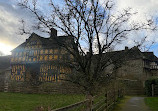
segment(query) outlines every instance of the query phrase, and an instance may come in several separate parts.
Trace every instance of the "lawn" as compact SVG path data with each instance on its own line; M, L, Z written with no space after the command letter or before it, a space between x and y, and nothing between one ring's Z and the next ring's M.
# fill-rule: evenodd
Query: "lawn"
M153 111L158 111L158 97L147 97L146 99L145 97L145 102L148 107Z
M68 105L84 100L84 96L82 95L74 95L68 94L70 95L56 94L30 94L14 93L4 93L0 92L0 111L34 111L36 109L38 111L38 107L42 107L46 110L48 110L48 108L52 108L51 109L62 107Z

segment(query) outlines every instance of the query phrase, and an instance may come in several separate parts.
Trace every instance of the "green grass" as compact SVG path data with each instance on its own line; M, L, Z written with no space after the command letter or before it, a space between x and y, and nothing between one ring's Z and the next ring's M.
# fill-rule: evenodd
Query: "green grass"
M158 111L158 97L146 97L145 100L146 105L153 111Z
M38 107L42 107L46 110L48 110L48 107L52 109L53 109L69 105L80 101L84 100L85 97L82 95L73 95L53 94L29 94L13 93L2 93L1 91L0 96L0 111L33 111Z
M131 97L130 96L126 96L118 100L118 103L115 104L117 105L115 105L113 110L111 111L122 111L122 109L125 104Z

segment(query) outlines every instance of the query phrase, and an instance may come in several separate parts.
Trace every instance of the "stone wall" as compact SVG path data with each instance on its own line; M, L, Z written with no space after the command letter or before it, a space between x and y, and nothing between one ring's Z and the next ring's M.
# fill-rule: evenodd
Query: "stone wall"
M4 91L7 90L8 86L7 86L9 81L10 69L8 70L6 70L0 73L0 91Z
M128 95L144 95L145 93L144 87L143 86L143 82L138 80L126 80L128 79L122 81L124 85L125 89L125 94Z
M66 82L46 82L41 84L37 86L33 86L29 85L28 84L24 82L19 82L13 81L9 83L8 91L11 92L15 92L30 93L48 93L46 94L51 93L59 93L66 94L77 93L81 93L83 92L82 88L81 88L78 86L77 86L74 84Z
M4 81L5 75L6 74L2 73L0 75L0 91L3 91L4 89Z
M131 60L127 61L119 68L115 71L115 72L117 76L117 77L125 79L144 80L144 76L145 78L143 71L143 60L141 59L134 59L136 60Z

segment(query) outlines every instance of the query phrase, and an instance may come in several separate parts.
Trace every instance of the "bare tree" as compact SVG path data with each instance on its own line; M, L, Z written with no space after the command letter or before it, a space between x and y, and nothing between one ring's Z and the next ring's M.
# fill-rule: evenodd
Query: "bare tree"
M115 3L109 0L105 0L103 4L100 4L99 0L64 0L64 7L60 7L53 3L53 0L50 0L49 9L51 10L51 14L48 16L43 15L37 8L38 3L34 0L32 5L29 5L28 1L26 0L23 2L19 3L20 6L29 10L35 15L39 23L33 28L39 29L44 32L48 32L52 27L60 30L64 34L69 36L73 41L70 45L63 42L58 41L60 45L68 51L73 56L74 62L71 62L71 67L72 65L76 72L68 75L67 80L79 85L83 87L87 93L89 95L93 96L96 91L100 86L105 85L111 76L104 75L104 70L111 62L109 57L103 56L114 46L118 46L121 42L126 40L131 32L151 30L152 31L156 30L156 26L154 24L153 20L148 20L145 22L130 22L132 16L137 14L136 13L132 13L131 9L125 9L121 12L114 11Z

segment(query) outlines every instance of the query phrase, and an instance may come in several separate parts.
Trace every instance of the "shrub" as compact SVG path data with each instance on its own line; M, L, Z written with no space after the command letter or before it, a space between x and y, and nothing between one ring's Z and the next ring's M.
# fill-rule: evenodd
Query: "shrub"
M157 85L158 85L158 77L153 77L149 78L149 79L145 81L145 92L147 96L152 96L152 84Z

